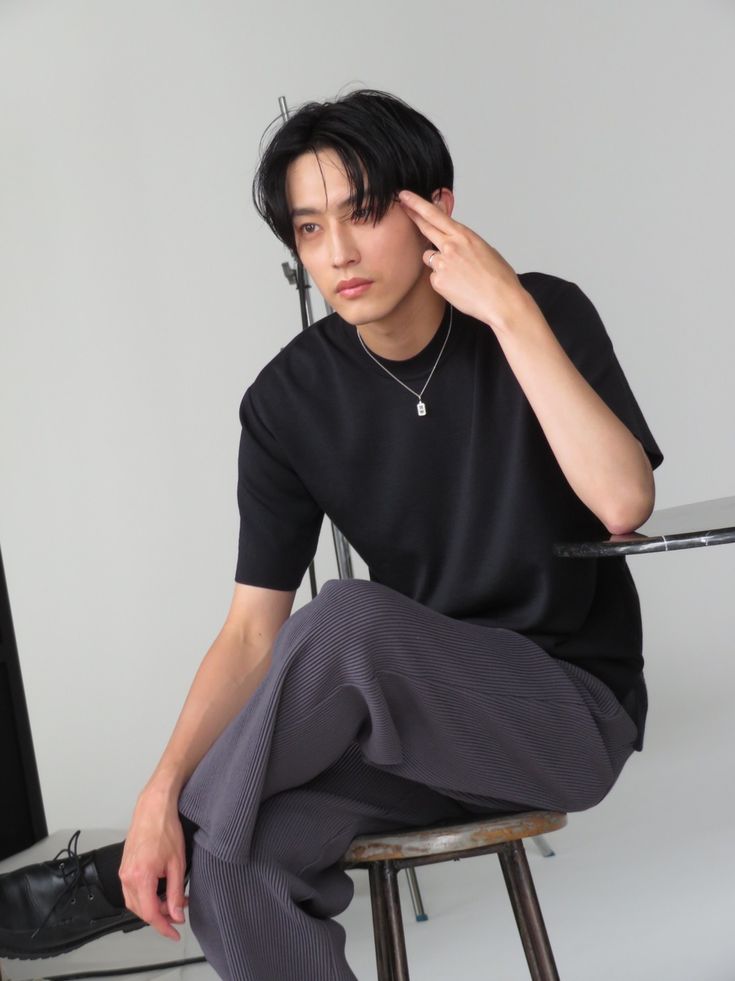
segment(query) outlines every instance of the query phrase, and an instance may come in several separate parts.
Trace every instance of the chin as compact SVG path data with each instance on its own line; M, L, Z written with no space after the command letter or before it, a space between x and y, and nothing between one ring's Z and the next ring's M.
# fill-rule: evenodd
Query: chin
M350 310L343 304L332 304L332 308L339 316L344 321L352 325L358 325L359 321L355 317L355 312Z
M334 308L341 318L348 323L355 326L359 326L372 323L381 319L387 315L387 311L383 309L376 309L374 305L370 305L366 304L362 305L357 301L340 303Z

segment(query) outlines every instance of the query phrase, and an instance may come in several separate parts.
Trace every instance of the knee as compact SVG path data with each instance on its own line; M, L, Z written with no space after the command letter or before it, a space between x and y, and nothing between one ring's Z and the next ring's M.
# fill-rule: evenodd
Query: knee
M356 579L329 579L323 585L314 601L315 605L340 608L344 606L351 609L357 604L379 601L380 593L387 591L385 587L370 580Z
M312 673L322 669L331 673L333 683L352 675L355 669L361 670L367 660L374 665L389 651L392 657L394 632L386 626L405 622L406 610L399 605L401 600L410 601L384 586L365 580L331 580L325 583L317 597L292 614L280 630L273 649L273 663L277 670L288 670L303 659Z
M304 642L326 637L338 630L340 638L344 638L352 625L361 619L363 611L367 608L376 609L382 599L381 590L387 592L384 587L367 580L329 580L324 583L317 597L294 612L283 625L277 637L277 647L289 649L299 648Z
M317 621L328 621L336 623L343 629L354 623L359 625L362 630L380 623L387 617L395 616L397 611L403 616L406 612L405 605L412 603L407 597L379 583L363 579L339 579L326 581L316 598L308 606L313 608Z

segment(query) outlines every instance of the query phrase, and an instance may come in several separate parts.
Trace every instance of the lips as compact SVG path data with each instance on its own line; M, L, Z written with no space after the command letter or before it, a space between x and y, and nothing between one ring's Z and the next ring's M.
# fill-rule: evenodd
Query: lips
M342 297L349 298L353 298L361 295L371 286L373 281L360 278L353 278L353 279L341 281L337 286L336 290Z

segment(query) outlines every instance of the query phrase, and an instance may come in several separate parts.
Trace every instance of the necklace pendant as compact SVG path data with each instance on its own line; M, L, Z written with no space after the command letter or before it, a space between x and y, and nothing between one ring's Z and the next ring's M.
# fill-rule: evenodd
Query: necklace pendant
M417 404L417 412L418 416L426 416L426 407L423 401L419 401Z

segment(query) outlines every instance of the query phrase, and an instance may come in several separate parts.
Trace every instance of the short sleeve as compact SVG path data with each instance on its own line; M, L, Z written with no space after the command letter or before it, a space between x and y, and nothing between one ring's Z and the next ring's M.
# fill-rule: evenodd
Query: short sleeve
M642 444L653 469L661 464L663 457L615 354L611 341L594 304L576 284L565 282L563 286L552 298L548 315L549 323L566 352L580 372L608 406Z
M239 583L284 590L297 589L315 553L323 517L323 513L289 463L285 453L264 418L251 389L245 393L240 407L241 433L238 461L238 504L240 516L240 529L237 566L235 579Z

